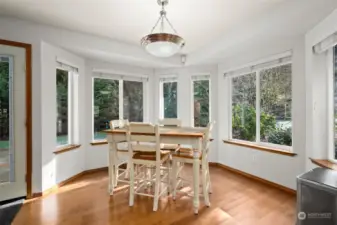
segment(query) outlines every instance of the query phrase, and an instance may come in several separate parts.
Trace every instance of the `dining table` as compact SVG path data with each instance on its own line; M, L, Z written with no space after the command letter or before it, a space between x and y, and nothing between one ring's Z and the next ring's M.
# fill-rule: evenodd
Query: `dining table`
M160 127L160 143L171 144L178 144L182 146L188 146L193 149L193 176L194 180L193 185L194 192L193 197L193 205L195 209L199 208L199 176L200 160L200 156L202 149L202 142L204 135L204 128L182 127ZM109 146L108 157L109 161L108 165L109 177L108 191L110 195L113 195L113 191L117 181L114 167L118 165L117 158L117 146L119 143L123 143L127 142L126 132L127 133L126 128L116 128L103 131L107 134L107 141ZM153 134L137 132L131 134L138 135L155 135L153 132Z

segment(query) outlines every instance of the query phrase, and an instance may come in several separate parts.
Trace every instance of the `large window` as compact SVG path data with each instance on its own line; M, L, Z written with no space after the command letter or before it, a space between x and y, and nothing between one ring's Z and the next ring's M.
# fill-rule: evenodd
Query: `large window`
M175 79L169 78L168 79L164 78L162 79L161 80L161 106L160 108L161 118L177 118L177 82Z
M105 139L106 135L102 131L109 128L109 121L119 119L119 80L103 79L95 78L93 83L94 117L94 140Z
M94 121L93 140L102 140L106 138L106 134L102 131L108 129L109 129L109 122L112 120L123 119L127 119L131 122L143 122L143 115L144 111L143 106L143 98L144 88L143 81L133 81L118 79L97 78L93 78L93 111Z
M56 62L58 66L56 70L56 93L57 97L56 101L57 103L56 134L56 145L59 146L78 144L79 138L79 133L78 126L79 128L78 109L78 78L79 76L77 68L64 64L60 62Z
M232 104L231 121L232 127L230 136L234 139L259 143L257 144L287 146L292 146L292 64L286 64L264 69L260 69L245 75L234 77L231 80L231 98Z
M207 75L206 78L200 76L196 77L192 77L193 87L193 117L193 121L194 127L206 127L210 119L210 99L209 97L210 81Z
M69 72L65 70L61 69L57 69L56 71L56 75L57 97L57 122L56 126L57 132L57 144L58 146L71 144L70 135L70 125L68 124L69 118L69 114L70 108L69 101L70 85Z

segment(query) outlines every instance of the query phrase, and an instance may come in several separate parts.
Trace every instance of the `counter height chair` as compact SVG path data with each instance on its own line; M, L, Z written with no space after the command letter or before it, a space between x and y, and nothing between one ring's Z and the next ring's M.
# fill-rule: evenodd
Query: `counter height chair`
M125 142L120 142L116 144L116 150L115 159L113 163L113 167L112 168L108 168L114 170L114 176L112 180L113 184L109 191L112 195L113 193L113 189L117 186L119 181L120 182L129 183L129 181L125 179L128 177L128 172L129 166L123 168L122 165L129 165L128 162L128 156L129 158L128 149L128 144L125 140ZM118 129L125 128L129 125L129 121L127 120L112 120L109 122L110 128L111 129L113 130ZM124 177L124 179L121 178ZM108 173L111 174L113 173Z
M176 152L172 154L173 167L172 170L172 177L173 175L172 182L173 193L172 195L175 201L176 197L177 188L183 180L179 175L183 169L185 163L193 164L193 154L199 154L199 158L201 166L201 172L202 180L201 178L203 197L204 197L205 205L209 207L210 205L209 197L209 193L211 193L211 186L208 156L211 141L210 136L214 123L210 122L204 130L204 134L202 142L202 151L198 152L193 149L187 148L181 148ZM195 182L195 177L200 175L200 168L193 167L193 182ZM194 208L194 214L198 214L198 208ZM196 184L192 186L199 185L200 184ZM192 200L195 201L195 199Z
M162 151L160 148L160 133L158 124L154 126L149 124L139 125L134 125L130 124L127 130L127 140L129 144L129 157L131 158L130 175L130 182L129 205L134 206L134 195L140 195L154 197L153 206L153 211L157 211L160 196L164 195L168 191L169 181L169 171L161 166L169 161L169 151ZM148 178L144 173L135 173L135 165L143 165L147 168L155 169L155 173ZM154 193L145 192L150 187L152 190L152 185L148 185L149 182L154 184ZM135 187L135 182L138 185Z

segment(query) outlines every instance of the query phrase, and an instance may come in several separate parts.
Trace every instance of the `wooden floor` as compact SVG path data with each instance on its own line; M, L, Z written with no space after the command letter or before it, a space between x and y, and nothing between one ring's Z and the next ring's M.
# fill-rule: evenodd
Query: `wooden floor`
M107 185L108 179L106 170L85 175L77 180L64 186L55 193L24 204L14 221L13 225L44 225L51 224L74 225L103 225L107 224L126 225L162 225L167 224L180 225L215 225L219 224L224 225L295 225L295 197L279 190L219 168L211 168L211 177L213 185L213 193L211 197L211 208L205 207L202 200L198 216L193 214L192 201L190 197L182 195L174 202L169 196L161 199L158 212L152 212L152 198L136 196L134 207L128 207L128 190L124 189L110 197L107 193Z

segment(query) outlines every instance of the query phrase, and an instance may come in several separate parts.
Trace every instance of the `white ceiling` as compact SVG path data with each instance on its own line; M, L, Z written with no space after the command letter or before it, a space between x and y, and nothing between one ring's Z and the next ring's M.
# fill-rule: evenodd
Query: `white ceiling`
M111 38L116 40L138 45L142 36L144 36L151 30L158 18L160 8L157 4L157 0L0 0L0 13L2 14L14 16L40 23L57 26L69 29ZM257 16L261 13L276 7L282 2L290 0L170 0L167 10L167 16L179 34L186 39L186 48L183 50L188 53L201 47L237 25Z
M213 54L217 48L215 44L231 43L231 50L235 45L236 33L240 33L240 42L245 41L241 38L251 34L245 34L242 29L250 25L247 31L251 32L251 28L255 26L254 22L271 24L272 29L273 20L283 20L287 22L292 32L303 33L311 26L326 16L337 7L337 0L170 0L167 10L169 19L177 31L187 41L183 53L199 55L205 55L206 49ZM160 9L155 0L0 0L0 15L10 16L45 24L110 38L114 40L132 45L139 46L140 39L149 32L158 18ZM261 29L257 32L265 32L267 36L272 31ZM289 15L289 10L295 11L295 15ZM284 27L274 27L274 29L284 30ZM279 12L277 19L274 12ZM226 49L222 44L222 52ZM219 57L212 57L218 59Z

